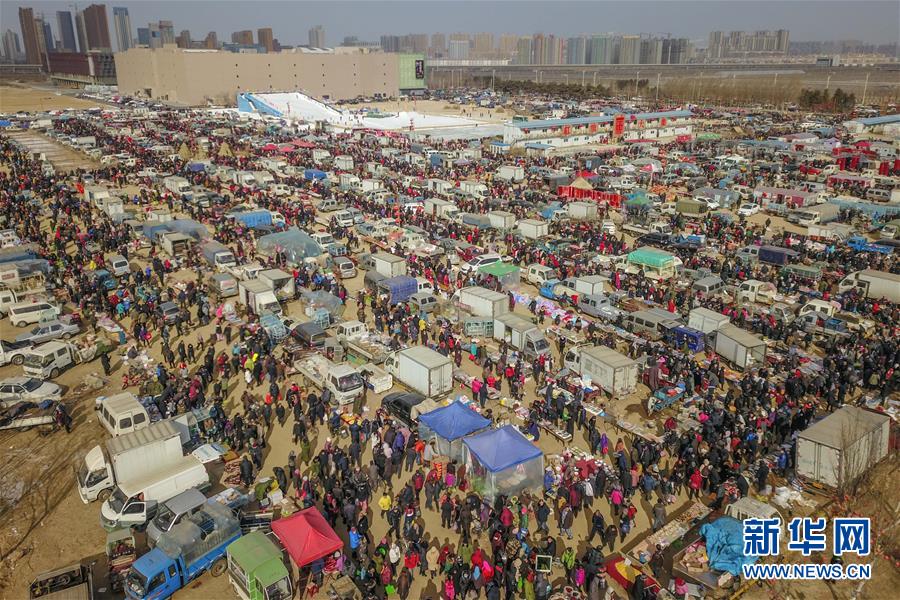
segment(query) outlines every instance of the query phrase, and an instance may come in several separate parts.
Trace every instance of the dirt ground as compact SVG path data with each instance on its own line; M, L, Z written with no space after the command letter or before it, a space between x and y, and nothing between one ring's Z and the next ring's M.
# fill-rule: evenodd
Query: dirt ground
M80 109L93 108L100 105L95 101L78 98L62 92L56 92L51 88L37 87L30 83L16 83L12 82L0 85L0 113L14 113L20 111L39 112L53 110L64 110L69 108Z

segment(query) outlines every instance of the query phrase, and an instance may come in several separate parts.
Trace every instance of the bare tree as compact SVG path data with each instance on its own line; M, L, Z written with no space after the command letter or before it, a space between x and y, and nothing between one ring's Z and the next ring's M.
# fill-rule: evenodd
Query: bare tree
M837 490L843 495L854 496L865 479L865 475L878 461L880 457L880 447L884 442L881 438L880 426L865 418L866 412L854 407L845 407L844 412L848 418L842 423L838 441L837 456L833 466Z

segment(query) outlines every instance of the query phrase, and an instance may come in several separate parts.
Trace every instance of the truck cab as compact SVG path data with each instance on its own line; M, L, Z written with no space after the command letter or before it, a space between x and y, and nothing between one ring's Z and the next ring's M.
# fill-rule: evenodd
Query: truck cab
M547 281L558 277L556 271L551 267L535 263L528 266L526 274L526 280L539 288Z
M227 571L226 552L227 546L241 537L240 521L228 507L211 502L177 525L170 531L160 536L156 547L133 563L125 579L126 597L132 600L145 600L171 597L179 590L208 570L215 578L222 575Z
M742 282L736 293L736 302L743 303L747 302L765 304L769 305L773 304L777 290L772 283L752 279Z
M839 309L834 303L816 299L812 299L798 309L797 316L801 317L806 314L815 312L822 313L830 317L835 316Z
M23 369L26 375L33 377L45 379L54 379L64 370L75 364L74 349L70 343L56 341L50 341L34 348L24 356Z

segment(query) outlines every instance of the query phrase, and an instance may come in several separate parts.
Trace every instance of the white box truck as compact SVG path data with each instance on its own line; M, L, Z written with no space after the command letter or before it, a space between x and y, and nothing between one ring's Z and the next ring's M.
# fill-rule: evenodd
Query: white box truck
M516 182L521 181L525 179L525 172L524 167L516 165L501 165L497 172L496 178L503 181Z
M856 480L872 466L888 454L891 416L858 407L846 405L817 422L798 434L796 472L799 477L830 488L840 488Z
M190 184L185 178L178 176L168 176L163 181L165 189L179 198L185 194L191 193L192 189Z
M702 332L708 334L718 331L723 326L731 322L728 316L704 307L699 307L691 310L688 319L688 327Z
M454 202L439 198L425 198L423 205L425 214L427 215L450 220L455 220L460 211Z
M341 173L339 177L339 189L347 191L362 191L362 184L360 179L358 176L348 173Z
M414 390L428 397L434 398L449 393L453 387L453 364L451 358L443 355L425 346L416 346L389 354L384 363L385 370L395 378Z
M142 429L107 440L104 445L96 445L86 455L75 472L80 499L86 504L95 500L105 500L117 482L131 479L150 468L157 468L176 463L184 456L179 431L168 421L160 421Z
M346 171L352 170L354 167L354 161L352 157L347 155L341 155L334 158L334 168L339 170Z
M214 240L204 242L200 245L200 249L203 256L207 263L218 270L224 270L229 267L234 267L237 263L233 254L229 248L223 244Z
M596 219L598 216L598 208L597 203L576 201L568 203L566 206L567 213L570 218L576 220L587 220Z
M282 315L282 309L274 292L267 283L257 279L248 281L241 281L238 286L239 298L241 302L258 315L268 312L278 315Z
M551 350L549 343L541 329L530 320L514 313L508 313L495 317L494 321L493 338L499 341L504 340L513 348L521 352L528 361L536 360L540 355L549 354Z
M517 219L515 215L506 211L494 210L487 213L491 227L503 231L511 230L515 227Z
M549 224L545 221L534 219L524 219L519 221L518 226L519 235L527 239L539 239L549 235Z
M472 315L492 318L509 313L509 299L505 294L491 290L478 286L471 286L460 289L458 295L458 302L461 307Z
M764 341L745 330L729 323L721 325L717 331L715 343L715 352L739 369L744 370L753 366L761 366L765 364L766 352L766 345Z
M468 194L478 199L483 199L488 198L490 194L487 185L481 182L464 180L460 182L459 189Z
M166 466L151 465L151 470L140 473L135 478L119 482L101 507L101 523L105 529L110 530L144 525L155 515L159 504L189 489L194 488L204 491L210 487L209 475L203 463L192 454L180 458Z
M579 346L567 351L564 360L564 366L579 374L584 379L589 379L592 383L597 385L612 396L623 396L632 393L636 388L638 380L638 362L611 348L603 346Z
M878 299L885 298L894 303L900 303L900 275L876 270L864 270L851 273L840 282L838 287L841 294L855 288L865 297L871 299Z
M407 274L407 265L406 258L383 252L372 254L371 260L374 267L374 271L388 278Z
M363 393L364 383L358 371L347 364L335 364L320 354L313 354L293 363L293 368L306 379L307 383L320 391L329 389L335 402L340 405L350 404Z
M270 269L261 271L257 275L257 280L264 283L274 292L277 299L282 300L288 300L293 299L295 291L295 280L291 274L279 269Z

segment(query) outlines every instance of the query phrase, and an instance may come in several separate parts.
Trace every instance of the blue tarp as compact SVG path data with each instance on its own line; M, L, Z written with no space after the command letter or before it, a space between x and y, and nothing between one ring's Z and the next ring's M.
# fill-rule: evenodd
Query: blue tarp
M710 568L719 571L726 571L735 576L741 575L742 565L755 563L759 557L755 556L745 556L743 552L743 523L731 517L724 516L712 522L703 525L700 529L701 536L705 539Z
M530 442L511 424L498 429L489 431L463 440L463 443L469 450L488 471L495 473L515 466L541 456L543 452Z
M489 426L491 421L483 417L458 401L420 416L419 420L425 424L439 436L452 441L473 433Z
M306 169L304 172L304 178L308 180L312 180L314 179L319 180L323 180L327 178L327 174L323 171L316 169Z

